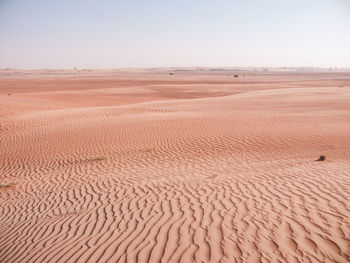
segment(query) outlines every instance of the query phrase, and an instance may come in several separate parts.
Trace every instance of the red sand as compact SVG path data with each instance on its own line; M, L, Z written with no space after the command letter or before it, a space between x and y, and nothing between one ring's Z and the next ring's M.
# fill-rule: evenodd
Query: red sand
M346 73L239 72L240 78L233 78L233 72L174 72L173 76L162 70L136 71L20 71L2 70L0 76L0 262L297 262L349 262L350 255L350 74ZM326 155L326 161L316 162L320 155Z

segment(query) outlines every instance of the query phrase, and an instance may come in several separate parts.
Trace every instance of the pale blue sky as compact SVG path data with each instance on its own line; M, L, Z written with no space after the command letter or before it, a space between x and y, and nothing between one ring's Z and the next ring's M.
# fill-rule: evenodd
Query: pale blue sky
M0 68L74 68L162 67L167 66L295 66L350 67L350 0L189 0L67 0L0 0Z

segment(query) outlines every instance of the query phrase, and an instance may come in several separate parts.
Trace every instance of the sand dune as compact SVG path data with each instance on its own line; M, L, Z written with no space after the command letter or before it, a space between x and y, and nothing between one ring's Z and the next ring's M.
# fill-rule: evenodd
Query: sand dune
M346 73L311 74L303 73L244 73L244 78L235 79L229 74L191 75L191 72L170 76L162 71L150 73L137 72L82 76L24 77L20 75L0 77L0 262L350 262L350 76ZM321 155L326 155L326 161L320 162L314 161Z

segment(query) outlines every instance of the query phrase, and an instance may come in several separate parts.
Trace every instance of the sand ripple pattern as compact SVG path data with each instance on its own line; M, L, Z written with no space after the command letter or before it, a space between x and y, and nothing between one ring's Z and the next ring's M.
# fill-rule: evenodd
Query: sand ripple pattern
M291 90L287 89L239 94L228 97L169 101L110 107L49 111L19 115L13 118L2 119L0 142L0 184L15 182L13 187L0 189L0 262L350 262L350 110L349 90L341 89L337 92L321 94L313 100L314 88ZM320 153L328 154L329 162L314 162Z

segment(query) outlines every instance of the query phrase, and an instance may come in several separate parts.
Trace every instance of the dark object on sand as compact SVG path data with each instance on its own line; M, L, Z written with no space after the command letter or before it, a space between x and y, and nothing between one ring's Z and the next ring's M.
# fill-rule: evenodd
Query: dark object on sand
M170 71L169 75L173 75L172 71L171 73Z
M326 156L324 155L322 155L319 157L320 158L315 161L325 161L326 160Z
M238 78L240 76L238 75L234 75L234 78Z

